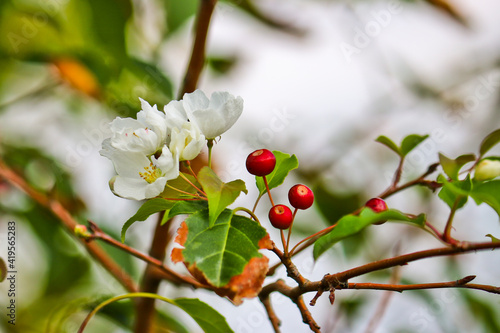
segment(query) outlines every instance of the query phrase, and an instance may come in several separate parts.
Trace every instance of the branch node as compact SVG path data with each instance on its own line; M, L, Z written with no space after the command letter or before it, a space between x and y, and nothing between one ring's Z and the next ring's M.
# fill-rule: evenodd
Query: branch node
M330 290L329 299L331 305L333 305L335 300L335 288L331 288Z

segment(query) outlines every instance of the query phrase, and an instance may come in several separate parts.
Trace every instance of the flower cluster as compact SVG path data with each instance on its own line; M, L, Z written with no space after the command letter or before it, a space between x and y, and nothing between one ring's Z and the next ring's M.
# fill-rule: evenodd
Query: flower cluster
M241 114L243 109L243 101L241 97L236 97L226 92L214 92L209 99L201 90L197 90L192 93L185 94L181 101L172 101L164 107L164 111L159 111L156 105L152 106L140 98L142 109L137 115L137 119L116 117L110 124L112 136L104 140L100 154L110 159L113 163L117 175L110 182L111 189L116 195L126 198L138 200L155 197L162 193L168 180L176 179L179 175L179 161L191 160L198 156L207 140L212 141L226 131L234 124Z

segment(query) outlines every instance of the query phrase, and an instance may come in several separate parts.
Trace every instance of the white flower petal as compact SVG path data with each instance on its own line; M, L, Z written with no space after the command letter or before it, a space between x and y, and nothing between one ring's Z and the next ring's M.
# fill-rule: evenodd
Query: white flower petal
M172 129L171 137L171 141L169 146L170 150L177 153L180 160L191 160L198 156L202 149L205 144L205 138L198 127L194 123L190 122L185 122L182 129L176 128Z
M197 110L203 109L207 109L209 106L210 102L204 92L198 89L193 92L184 94L183 97L184 108L185 108L187 113Z
M236 121L240 116L243 110L243 101L241 97L236 97L226 92L214 92L209 100L202 91L197 90L190 94L185 94L183 101L185 110L188 116L189 120L197 124L204 135L208 139L213 139L219 136L229 129Z
M158 110L156 105L152 106L146 101L140 98L142 109L137 115L137 120L143 124L143 127L149 128L156 132L160 138L160 142L165 142L167 135L167 126L166 122L165 113Z
M157 160L154 156L151 157L152 161L155 166L159 167L162 173L162 177L164 177L168 180L174 179L179 176L179 158L178 154L173 154L167 146L164 146L161 155Z
M177 101L173 100L167 104L164 108L166 119L167 124L170 129L174 127L181 128L188 119L186 112L183 105L183 101Z

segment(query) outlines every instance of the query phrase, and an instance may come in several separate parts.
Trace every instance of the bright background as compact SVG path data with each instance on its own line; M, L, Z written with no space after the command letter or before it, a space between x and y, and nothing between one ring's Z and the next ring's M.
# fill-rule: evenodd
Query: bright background
M408 158L402 181L421 175L441 152L450 157L476 151L482 139L499 126L500 7L497 1L449 1L460 16L454 16L423 1L256 1L256 12L243 11L246 1L219 2L210 29L208 48L208 67L201 77L200 88L207 92L222 90L244 97L246 109L237 123L214 147L219 174L226 180L243 178L251 192L237 204L251 206L256 197L253 181L244 168L244 160L252 150L263 147L296 154L301 164L283 187L275 191L276 200L285 202L288 186L300 181L315 189L317 200L316 209L300 214L294 230L294 242L328 225L349 205L357 207L389 186L397 161L395 154L373 140L383 134L398 142L408 134L431 134ZM140 1L12 0L0 2L0 152L40 189L57 193L81 220L92 219L112 234L118 235L122 225L136 210L139 204L113 196L106 183L114 173L110 162L98 154L102 140L110 134L106 126L115 116L134 116L140 107L138 96L162 107L176 96L190 53L196 1ZM43 332L60 318L67 318L55 332L74 331L84 316L81 306L99 298L124 292L99 266L89 261L82 248L63 232L52 219L17 191L0 182L0 223L15 219L19 230L19 303L17 328L0 326L5 332ZM500 332L499 297L487 293L439 290L394 294L376 332ZM315 263L307 250L293 261L310 281L373 260L394 255L398 244L400 254L441 245L433 237L404 225L390 223L373 227L333 248ZM485 252L448 259L429 259L400 268L402 283L449 281L474 273L477 283L498 285L500 273L498 252ZM384 292L376 291L339 291L333 307L324 295L310 311L326 332L365 332ZM208 293L164 286L161 295L199 297L222 313L236 333L273 331L258 300L249 300L239 307ZM491 208L470 203L457 215L454 234L459 239L484 242L486 233L500 234L497 216ZM426 212L435 226L444 227L449 208L427 190L411 189L388 199L389 206L410 213ZM272 297L284 332L308 332L295 306L276 293ZM147 252L154 219L133 226L128 233L128 243ZM140 277L144 264L114 251L115 256L134 277ZM114 321L104 317L95 321L94 332L127 332ZM355 279L359 281L387 282L390 270ZM198 328L180 313L174 312L193 333ZM129 310L119 308L109 312L110 319ZM65 173L54 173L51 162L55 160ZM264 217L270 205L264 201L258 213ZM172 312L169 306L159 307L165 312ZM306 303L314 296L306 294ZM287 278L282 270L277 276ZM269 230L275 240L278 234Z

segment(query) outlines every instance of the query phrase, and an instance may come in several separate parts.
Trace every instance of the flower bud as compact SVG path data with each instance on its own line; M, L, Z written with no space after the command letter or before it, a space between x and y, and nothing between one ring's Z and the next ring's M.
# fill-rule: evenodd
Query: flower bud
M88 230L86 226L84 225L79 225L81 224L74 226L74 232L77 237L80 237L84 239L88 239L93 236L92 235Z
M500 176L500 160L486 159L482 159L475 168L475 174L474 178L478 181L484 181L493 179Z

